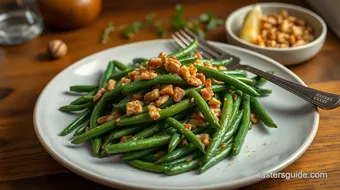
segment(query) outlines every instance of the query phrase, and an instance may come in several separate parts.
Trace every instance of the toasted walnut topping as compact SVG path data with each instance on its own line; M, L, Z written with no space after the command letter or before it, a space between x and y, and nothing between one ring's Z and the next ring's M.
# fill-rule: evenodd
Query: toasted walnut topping
M191 118L201 120L205 120L205 118L202 113L203 112L197 112L193 114L192 114Z
M128 73L128 76L130 80L134 81L138 81L140 80L140 76L142 71L146 69L143 67L139 67L141 68L136 68L136 69Z
M105 94L106 90L103 88L102 88L98 90L93 99L94 103L95 102L98 100Z
M203 66L203 62L201 60L196 60L193 64L195 65L199 65Z
M192 155L191 157L190 155L186 160L187 163L190 163L193 159Z
M198 127L204 127L205 125L205 123L203 119L191 119L186 123L190 124L192 129L196 129Z
M212 86L212 82L210 78L208 78L205 83L206 88L210 88L210 90Z
M87 132L91 130L89 129L91 128L87 127L85 128L85 132Z
M189 144L188 143L186 139L182 139L180 143L181 146L185 146Z
M211 140L209 136L209 134L205 133L201 134L195 136L200 139L202 143L206 146L208 146Z
M183 65L182 67L181 65L180 72L181 76L186 80L190 77L190 73L188 67Z
M208 88L203 88L201 91L201 93L202 97L206 100L210 100L211 98L214 94L212 91L207 89Z
M113 112L107 117L107 121L116 120L119 118L120 118L120 113L118 112Z
M218 70L226 70L228 69L224 66L220 66L219 65Z
M182 88L178 87L175 87L173 97L174 101L177 102L181 101L181 99L185 96L185 92Z
M161 90L162 89L162 85L161 84L157 84L152 86L152 90L156 89Z
M167 55L168 57L167 53L163 52L161 52L158 57L161 58L163 65L167 62Z
M168 95L163 95L159 97L158 100L155 101L155 105L158 107L163 104L168 100L170 96Z
M106 85L106 89L109 91L113 90L116 84L116 81L112 79L109 79Z
M195 57L199 59L203 59L202 55L199 53L201 52L195 51L194 56Z
M219 108L210 108L210 109L213 113L216 119L219 120L219 118L221 115L221 109Z
M171 84L167 85L163 88L161 89L160 94L164 95L168 95L172 96L174 92L173 90L173 86L174 85Z
M133 101L127 103L126 106L126 113L128 116L131 115L136 115L142 112L142 107L143 103L141 101L137 100L133 100Z
M149 105L148 108L148 112L150 117L154 120L156 120L160 118L159 109L158 107L157 109L157 107L153 105Z
M143 98L143 96L139 94L133 94L132 96L132 100L142 100Z
M149 59L149 60L146 65L146 68L152 70L150 69L155 69L162 66L163 62L162 63L162 58L155 58L157 57L153 58Z
M195 77L190 77L187 79L187 83L192 86L198 86L202 85L202 82L199 78Z
M164 66L165 66L166 71L170 72L171 73L179 73L181 65L181 64L174 56L170 56Z
M124 85L132 82L131 81L131 80L125 77L121 78L121 84Z
M192 64L190 64L188 68L190 73L190 76L196 76L197 70L197 68Z
M201 81L203 85L206 81L206 78L204 74L200 73L198 73L197 72L196 77L201 80Z
M160 157L166 154L165 153L164 151L157 151L155 154L156 157Z
M205 62L204 65L205 67L209 68L213 68L213 65L209 62Z
M183 124L186 129L191 130L192 129L192 125L188 123L184 124Z
M226 147L226 143L221 143L220 146L220 148L225 148Z
M258 123L258 119L256 115L254 114L250 114L250 119L253 124L254 124Z
M144 100L149 101L147 102L151 102L158 99L160 95L160 92L157 88L153 90L152 91L145 94L144 96Z
M97 119L97 124L101 125L102 124L106 123L107 122L107 118L110 116L108 115L100 117Z
M120 143L126 142L128 140L133 138L133 136L129 135L131 136L122 136L120 139Z
M214 108L220 108L221 104L221 103L218 99L214 98L211 98L208 103L209 105L209 107Z
M158 75L152 70L146 70L142 72L140 76L140 80L149 80L153 79Z

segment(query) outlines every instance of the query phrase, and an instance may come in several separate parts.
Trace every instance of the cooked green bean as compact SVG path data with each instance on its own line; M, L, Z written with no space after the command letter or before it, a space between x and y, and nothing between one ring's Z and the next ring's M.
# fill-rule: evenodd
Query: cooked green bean
M80 135L86 132L86 126L87 128L89 124L89 120L85 122L78 127L75 131L73 135L73 137Z
M167 166L154 164L154 163L139 161L141 160L134 160L132 161L127 161L128 164L138 169L155 173L165 173L165 171L169 169Z
M153 148L141 150L128 152L126 152L121 158L124 160L132 160L140 158L153 152L159 148L157 147Z
M147 63L149 59L145 58L135 58L132 60L133 64L138 65L142 65Z
M117 153L124 152L139 150L145 149L162 146L166 144L170 141L171 135L164 135L160 136L156 136L145 139L135 140L137 141L131 140L133 141L127 141L122 143L109 145L106 148L106 152L109 154L113 154Z
M231 116L231 120L233 120L239 110L240 104L241 106L242 92L237 92L233 94L234 98L233 96L234 100L233 107Z
M113 74L111 75L111 79L118 80L124 77L128 76L128 73L136 69L136 67L131 67L129 68L124 70L118 73Z
M194 51L195 51L198 46L198 41L195 39L191 44L184 49L180 49L179 51L169 54L169 56L173 56L177 58L178 59L180 59L186 56L187 56Z
M104 73L101 78L99 86L99 89L107 87L106 86L107 82L110 78L110 76L111 76L113 72L115 67L115 62L114 64L111 60L108 64L106 69Z
M160 164L168 162L174 160L183 156L190 153L191 152L198 149L197 148L197 147L191 143L187 144L189 145L184 146L173 151L172 152L165 155L158 160L157 159L156 163Z
M241 120L243 116L243 110L241 110L241 111L237 113L235 117L233 119L232 124L231 122L229 129L228 127L228 131L225 134L222 140L222 142L225 142L232 138L233 136L236 132L239 126Z
M74 86L70 86L70 91L77 92L89 92L98 88L98 86L90 85L72 85Z
M243 77L237 76L231 76L240 81L241 81L246 84L251 86L255 85L255 80L254 80L250 78Z
M173 116L187 109L192 105L188 99L182 101L167 108L163 109L159 110L160 118L157 120L161 120L165 118ZM120 120L117 124L119 126L123 126L137 124L151 122L155 121L149 116L148 112L143 114L141 114L134 116L128 117Z
M260 97L267 96L272 93L272 90L268 89L260 88L255 87L254 89L260 94Z
M232 62L233 59L231 57L230 59L220 60L213 60L203 59L200 61L205 62L209 62L214 66L224 66Z
M189 92L188 92L191 97L195 99L194 100L196 104L208 122L213 128L218 129L220 128L220 125L219 125L217 120L214 115L210 109L208 105L201 95L197 92L193 90L189 90Z
M171 166L181 163L188 162L190 162L192 160L201 156L205 154L202 151L198 150L183 156L175 160L168 162L167 162L162 165Z
M183 64L193 63L198 59L195 57L186 57L178 60Z
M117 139L123 136L134 134L140 131L145 128L147 127L143 125L138 125L136 126L135 126L124 128L116 132L115 133L112 137L112 139Z
M255 76L253 79L256 81L254 85L257 87L264 85L267 81L268 80L260 76ZM266 72L272 75L276 72L273 71L268 71Z
M110 61L120 70L123 71L129 68L127 67L129 66L127 66L119 61L115 60Z
M198 69L198 72L200 72L207 76L226 83L231 85L245 93L255 97L259 96L259 94L252 88L243 82L233 77L222 73L213 69L207 68L203 66L197 65L194 66Z
M135 135L134 134L134 138L138 139L147 138L151 136L152 136L158 132L163 128L162 125L158 124L154 124L156 125L152 125L151 127L146 128Z
M231 150L231 144L227 144L227 146L223 148L218 151L218 154L214 155L211 159L207 160L203 165L199 167L198 172L198 173L202 173L204 172L211 167L218 163L222 160L228 156Z
M94 105L94 104L89 102L87 103L86 103L78 105L68 105L60 107L59 110L67 112L75 111L79 111L89 108L93 107Z
M70 133L82 124L87 120L88 120L91 114L92 110L93 109L88 109L85 111L73 121L65 128L64 129L59 135L62 136L64 136Z
M219 71L225 74L234 76L247 77L247 72L244 70L221 70L223 71Z
M81 98L83 97L80 97L76 99L69 104L73 105L77 105L85 103L85 101ZM91 91L87 94L85 95L88 96L92 96L96 94L97 90L98 89L95 89Z
M203 143L196 137L196 135L186 128L185 129L184 125L175 119L171 117L170 117L166 119L165 118L165 122L170 126L176 129L177 129L177 131L186 137L186 139L194 145L203 152L205 151L204 148L205 148Z
M243 115L240 126L239 128L233 144L232 151L232 155L234 156L238 155L241 149L248 131L250 119L250 96L246 94L243 95L242 103Z
M256 99L252 98L250 99L251 109L266 126L273 128L277 128L277 126L273 120L267 113L265 110Z
M126 84L122 86L122 91L124 94L128 93L142 89L151 87L152 85L159 84L173 84L180 85L184 86L187 85L186 81L181 77L176 75L168 74L163 74L165 75L160 75L151 80L145 81L137 81Z
M203 157L201 157L186 163L180 163L173 166L169 169L164 172L168 175L175 175L187 172L195 169L199 167L199 166L202 162L203 161Z
M85 102L93 102L94 100L94 96L82 96L81 99Z
M220 122L221 128L216 130L213 135L212 139L208 146L206 150L206 153L204 158L204 162L208 162L215 154L221 143L225 134L228 130L231 116L233 107L233 98L231 93L226 93L224 97L224 100L222 112Z
M180 142L181 140L181 138L180 133L179 135L176 131L175 133L173 133L169 144L168 147L168 153L172 152L177 146Z
M145 156L140 159L144 161L147 162L154 162L156 161L164 155L162 154L160 154L156 152L157 153L152 153Z

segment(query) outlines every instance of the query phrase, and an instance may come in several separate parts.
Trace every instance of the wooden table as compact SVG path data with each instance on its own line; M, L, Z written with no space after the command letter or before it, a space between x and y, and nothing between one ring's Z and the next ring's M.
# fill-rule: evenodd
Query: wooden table
M4 190L11 189L73 189L79 187L89 189L108 189L108 188L87 180L70 172L51 158L39 143L33 128L33 109L38 96L46 84L59 72L78 60L91 54L115 46L140 40L157 39L156 35L148 31L142 31L134 38L130 40L124 40L116 32L107 45L100 44L100 34L110 20L117 25L129 23L142 18L149 12L156 12L159 18L168 20L174 9L174 1L160 3L156 0L135 2L134 1L115 3L108 1L104 3L103 11L99 18L89 26L81 29L70 31L59 31L47 29L40 37L28 43L18 46L0 48L0 189ZM254 189L297 189L340 188L340 132L339 128L340 118L340 109L327 111L320 110L320 123L318 132L314 141L307 151L294 163L283 171L288 172L302 171L307 172L328 172L328 179L268 179L247 188ZM307 62L297 66L289 68L300 77L310 86L318 89L340 94L340 42L330 30L327 35L326 43L319 54ZM225 19L233 10L254 2L250 0L244 1L197 1L189 0L184 3L187 17L195 17L200 13L208 10ZM45 51L47 44L51 39L61 39L68 44L69 53L61 59L52 61L46 56ZM224 27L219 27L216 31L208 32L206 39L225 42ZM304 2L291 2L306 6Z

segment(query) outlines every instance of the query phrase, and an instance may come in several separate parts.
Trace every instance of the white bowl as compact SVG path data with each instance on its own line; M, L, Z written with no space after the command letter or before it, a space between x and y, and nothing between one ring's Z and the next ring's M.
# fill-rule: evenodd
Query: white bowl
M281 3L259 3L256 5L260 5L264 15L267 15L273 13L277 13L284 9L288 11L289 15L294 16L307 22L307 24L313 28L315 39L311 42L305 45L297 47L285 48L279 48L261 47L243 40L238 37L243 24L245 18L247 14L256 4L246 6L236 10L230 14L226 21L226 33L227 39L229 43L249 49L265 55L279 62L284 65L292 65L301 63L313 57L319 52L323 45L325 41L327 30L326 25L322 18L315 13L305 8L293 5Z

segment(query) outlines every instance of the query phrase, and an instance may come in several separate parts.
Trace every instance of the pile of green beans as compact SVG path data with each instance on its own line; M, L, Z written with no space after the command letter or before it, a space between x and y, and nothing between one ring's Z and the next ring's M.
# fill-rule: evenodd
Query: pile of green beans
M195 62L210 62L214 67L225 66L233 60L199 60L193 53L199 45L196 40L186 48L168 55L177 58L182 65L192 64L197 68L197 72L204 74L206 78L211 78L224 84L212 84L210 89L214 94L213 98L217 99L221 104L221 114L218 118L210 106L210 102L201 95L201 90L208 87L204 84L197 87L192 87L179 75L164 73L165 69L156 70L157 76L151 80L141 80L124 84L123 77L128 78L129 73L140 67L145 67L150 59L144 58L136 58L132 60L134 66L128 66L116 60L110 61L100 80L96 85L73 85L68 89L73 93L78 93L80 96L69 104L58 108L64 112L76 112L80 114L73 121L60 132L61 137L69 134L74 131L71 144L80 144L88 141L92 142L93 155L99 158L108 157L112 155L122 154L121 159L132 167L145 171L169 175L175 175L195 170L199 173L204 172L226 158L240 154L249 130L256 119L268 127L277 129L277 125L258 101L258 97L268 96L273 92L269 89L261 88L267 81L259 76L249 78L244 70L218 70L200 65ZM144 101L144 105L139 114L129 116L125 106L137 97L143 97L157 85L169 85L182 88L184 93L181 101L177 102L170 96L168 100L158 107L159 118L155 120L148 114L148 106L150 102ZM203 125L192 129L189 123L199 111L204 118ZM106 86L109 80L116 80L116 86L103 94L98 100L94 99L100 91L107 88ZM118 117L112 120L107 119L114 115ZM209 139L201 139L208 136L209 134ZM275 73L269 70L270 75ZM104 122L99 122L104 118Z

